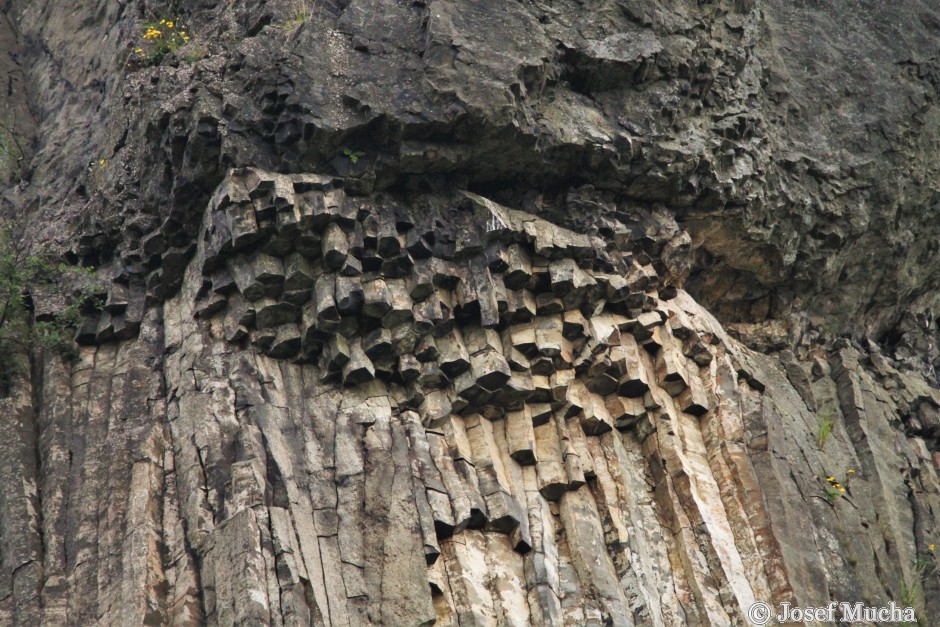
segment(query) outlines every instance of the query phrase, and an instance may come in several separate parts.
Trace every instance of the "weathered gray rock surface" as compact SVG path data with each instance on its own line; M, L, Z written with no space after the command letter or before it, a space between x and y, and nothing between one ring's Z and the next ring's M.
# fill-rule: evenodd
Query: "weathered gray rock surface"
M298 3L200 0L180 9L157 3L5 1L0 37L7 83L0 120L7 135L3 215L74 263L94 267L108 286L104 311L90 313L77 332L78 361L37 350L16 355L24 374L0 403L0 625L58 624L493 624L738 625L754 601L819 606L834 601L913 604L923 625L939 621L940 403L936 313L939 305L940 12L928 2L706 2L423 0L312 0L306 21L287 24ZM143 17L177 16L189 26L194 41L153 68L127 67ZM34 293L37 315L58 305Z

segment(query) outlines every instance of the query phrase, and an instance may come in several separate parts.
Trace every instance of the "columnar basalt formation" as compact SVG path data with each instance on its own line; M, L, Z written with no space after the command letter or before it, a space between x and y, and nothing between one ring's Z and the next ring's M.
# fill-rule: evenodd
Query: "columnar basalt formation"
M687 463L707 464L698 419L718 402L702 382L700 370L714 364L733 380L732 401L753 392L714 327L693 324L683 309L659 299L657 276L647 258L622 248L468 194L403 203L393 198L369 199L346 194L335 179L308 175L280 176L249 169L231 173L210 202L197 251L178 304L182 334L167 340L181 354L219 355L222 367L169 395L170 432L176 442L193 442L176 454L196 461L177 471L181 485L205 497L181 506L190 543L207 563L225 565L209 577L223 578L228 564L215 553L229 551L229 533L255 537L260 560L266 524L273 544L288 547L296 563L290 575L277 574L278 590L312 590L313 611L330 623L364 622L377 615L387 622L551 622L680 620L685 615L725 621L769 593L765 575L751 583L743 575L742 555L759 556L750 528L735 538L715 480L678 489L675 497L703 501L692 514L720 542L675 553L703 563L707 554L718 562L678 583L661 571L642 586L629 571L633 551L665 571L674 504L650 500L650 485L617 485L627 460L671 461L651 485L688 475ZM390 608L368 595L368 573L389 566L386 555L377 561L364 526L380 526L379 537L395 532L390 517L397 500L408 503L400 515L414 537L408 561L393 553L417 605ZM205 607L209 617L227 623L237 594L259 599L248 615L266 622L277 602L259 579L250 592L233 587ZM212 396L227 398L214 422L232 427L196 443ZM686 609L659 600L662 586L696 589ZM694 454L687 462L673 430L693 429ZM377 480L387 488L370 496L371 473L391 469L394 479ZM210 346L191 346L186 328L201 328ZM250 346L263 356L246 361L238 349ZM220 476L210 481L205 468L209 459ZM625 496L636 511L622 512ZM378 468L368 462L390 455ZM268 562L285 559L274 550Z
M204 0L179 9L194 41L155 65L128 62L142 20L176 10L151 1L131 6L108 0L81 5L10 0L0 30L7 87L0 100L0 172L5 183L0 218L69 264L95 268L101 300L76 328L76 360L20 343L5 359L17 376L0 405L0 625L373 625L745 625L754 602L820 607L834 601L912 604L924 625L940 618L940 391L938 387L938 112L940 15L923 0L863 7L857 3L486 1L321 0L315 3ZM28 286L32 323L49 322L76 291Z

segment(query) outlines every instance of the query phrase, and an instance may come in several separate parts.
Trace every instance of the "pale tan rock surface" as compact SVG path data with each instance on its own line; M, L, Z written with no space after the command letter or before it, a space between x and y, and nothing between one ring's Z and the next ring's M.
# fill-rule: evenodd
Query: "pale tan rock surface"
M286 349L262 333L260 313L294 297L283 287L264 296L242 283L210 314L200 307L213 295L212 267L268 268L268 285L283 284L281 257L224 243L213 226L247 213L221 194L207 207L198 248L177 295L147 312L138 339L85 348L70 375L53 356L42 363L38 442L27 388L3 402L3 553L8 591L0 608L3 623L336 624L741 624L754 600L816 604L849 598L884 604L901 592L883 573L909 575L932 530L938 476L925 441L898 432L901 410L934 417L940 394L845 345L824 356L827 375L813 374L805 362L776 363L738 343L683 290L667 302L656 297L656 277L621 287L640 309L609 299L609 278L592 270L591 255L607 256L604 244L468 194L476 210L492 212L497 227L482 234L486 250L508 240L532 262L533 275L521 290L536 297L555 294L566 316L513 311L494 288L506 275L485 262L483 247L451 260L433 257L439 275L461 277L455 288L432 284L421 300L456 304L441 320L418 329L413 318L422 303L381 289L335 317L306 316L322 302L334 302L340 274L310 254L307 293L318 296L288 310L279 324L298 338ZM817 442L817 415L805 398L829 409L837 427L823 449ZM250 177L290 187L297 178L242 171L229 173L232 187ZM240 307L245 334L233 343L225 330L231 307ZM257 219L257 230L267 242L283 233L274 220ZM850 490L828 501L826 476L837 476ZM357 227L318 230L332 240L352 237ZM480 326L490 305L503 333ZM431 340L439 347L433 358L418 347ZM461 284L485 286L464 295ZM317 238L301 221L300 236ZM262 199L247 215L265 210Z

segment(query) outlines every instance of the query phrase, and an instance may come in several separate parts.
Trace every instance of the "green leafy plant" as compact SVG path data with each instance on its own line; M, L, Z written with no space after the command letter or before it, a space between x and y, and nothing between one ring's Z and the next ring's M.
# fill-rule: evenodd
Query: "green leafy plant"
M155 19L144 23L141 27L139 37L128 61L127 66L133 68L147 67L159 64L165 56L187 45L192 36L188 27L178 19L163 19L157 20Z
M824 494L826 499L830 504L834 504L835 502L841 495L837 490L833 490L827 487L824 487Z
M352 164L356 164L361 157L366 154L362 151L354 151L349 148L343 148L343 155L347 157Z
M17 372L16 349L27 350L40 347L53 349L66 358L77 355L72 335L84 312L90 309L100 309L102 304L93 296L97 291L94 280L94 270L73 267L56 261L44 247L31 245L7 224L0 228L0 393L6 395ZM79 283L85 286L76 297L63 299L63 303L49 319L31 324L31 294L40 290L57 291L65 283Z
M817 419L817 441L820 447L823 448L831 435L835 422L834 418L835 414L835 409L831 406L819 412Z

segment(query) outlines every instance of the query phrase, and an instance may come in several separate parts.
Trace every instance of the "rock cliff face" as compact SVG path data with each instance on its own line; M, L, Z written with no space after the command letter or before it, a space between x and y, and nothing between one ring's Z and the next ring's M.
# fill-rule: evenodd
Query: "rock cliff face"
M11 355L23 373L0 403L0 624L387 624L739 625L755 601L820 607L834 601L913 605L922 624L940 621L940 579L933 545L940 545L940 404L936 312L940 303L940 59L940 12L923 0L894 2L414 0L202 0L192 3L5 0L0 39L3 48L4 218L75 265L92 266L107 287L103 310L90 311L76 332L77 360L34 348ZM154 66L130 62L144 20L154 17L186 23L192 41ZM33 317L50 316L62 300L33 291Z

